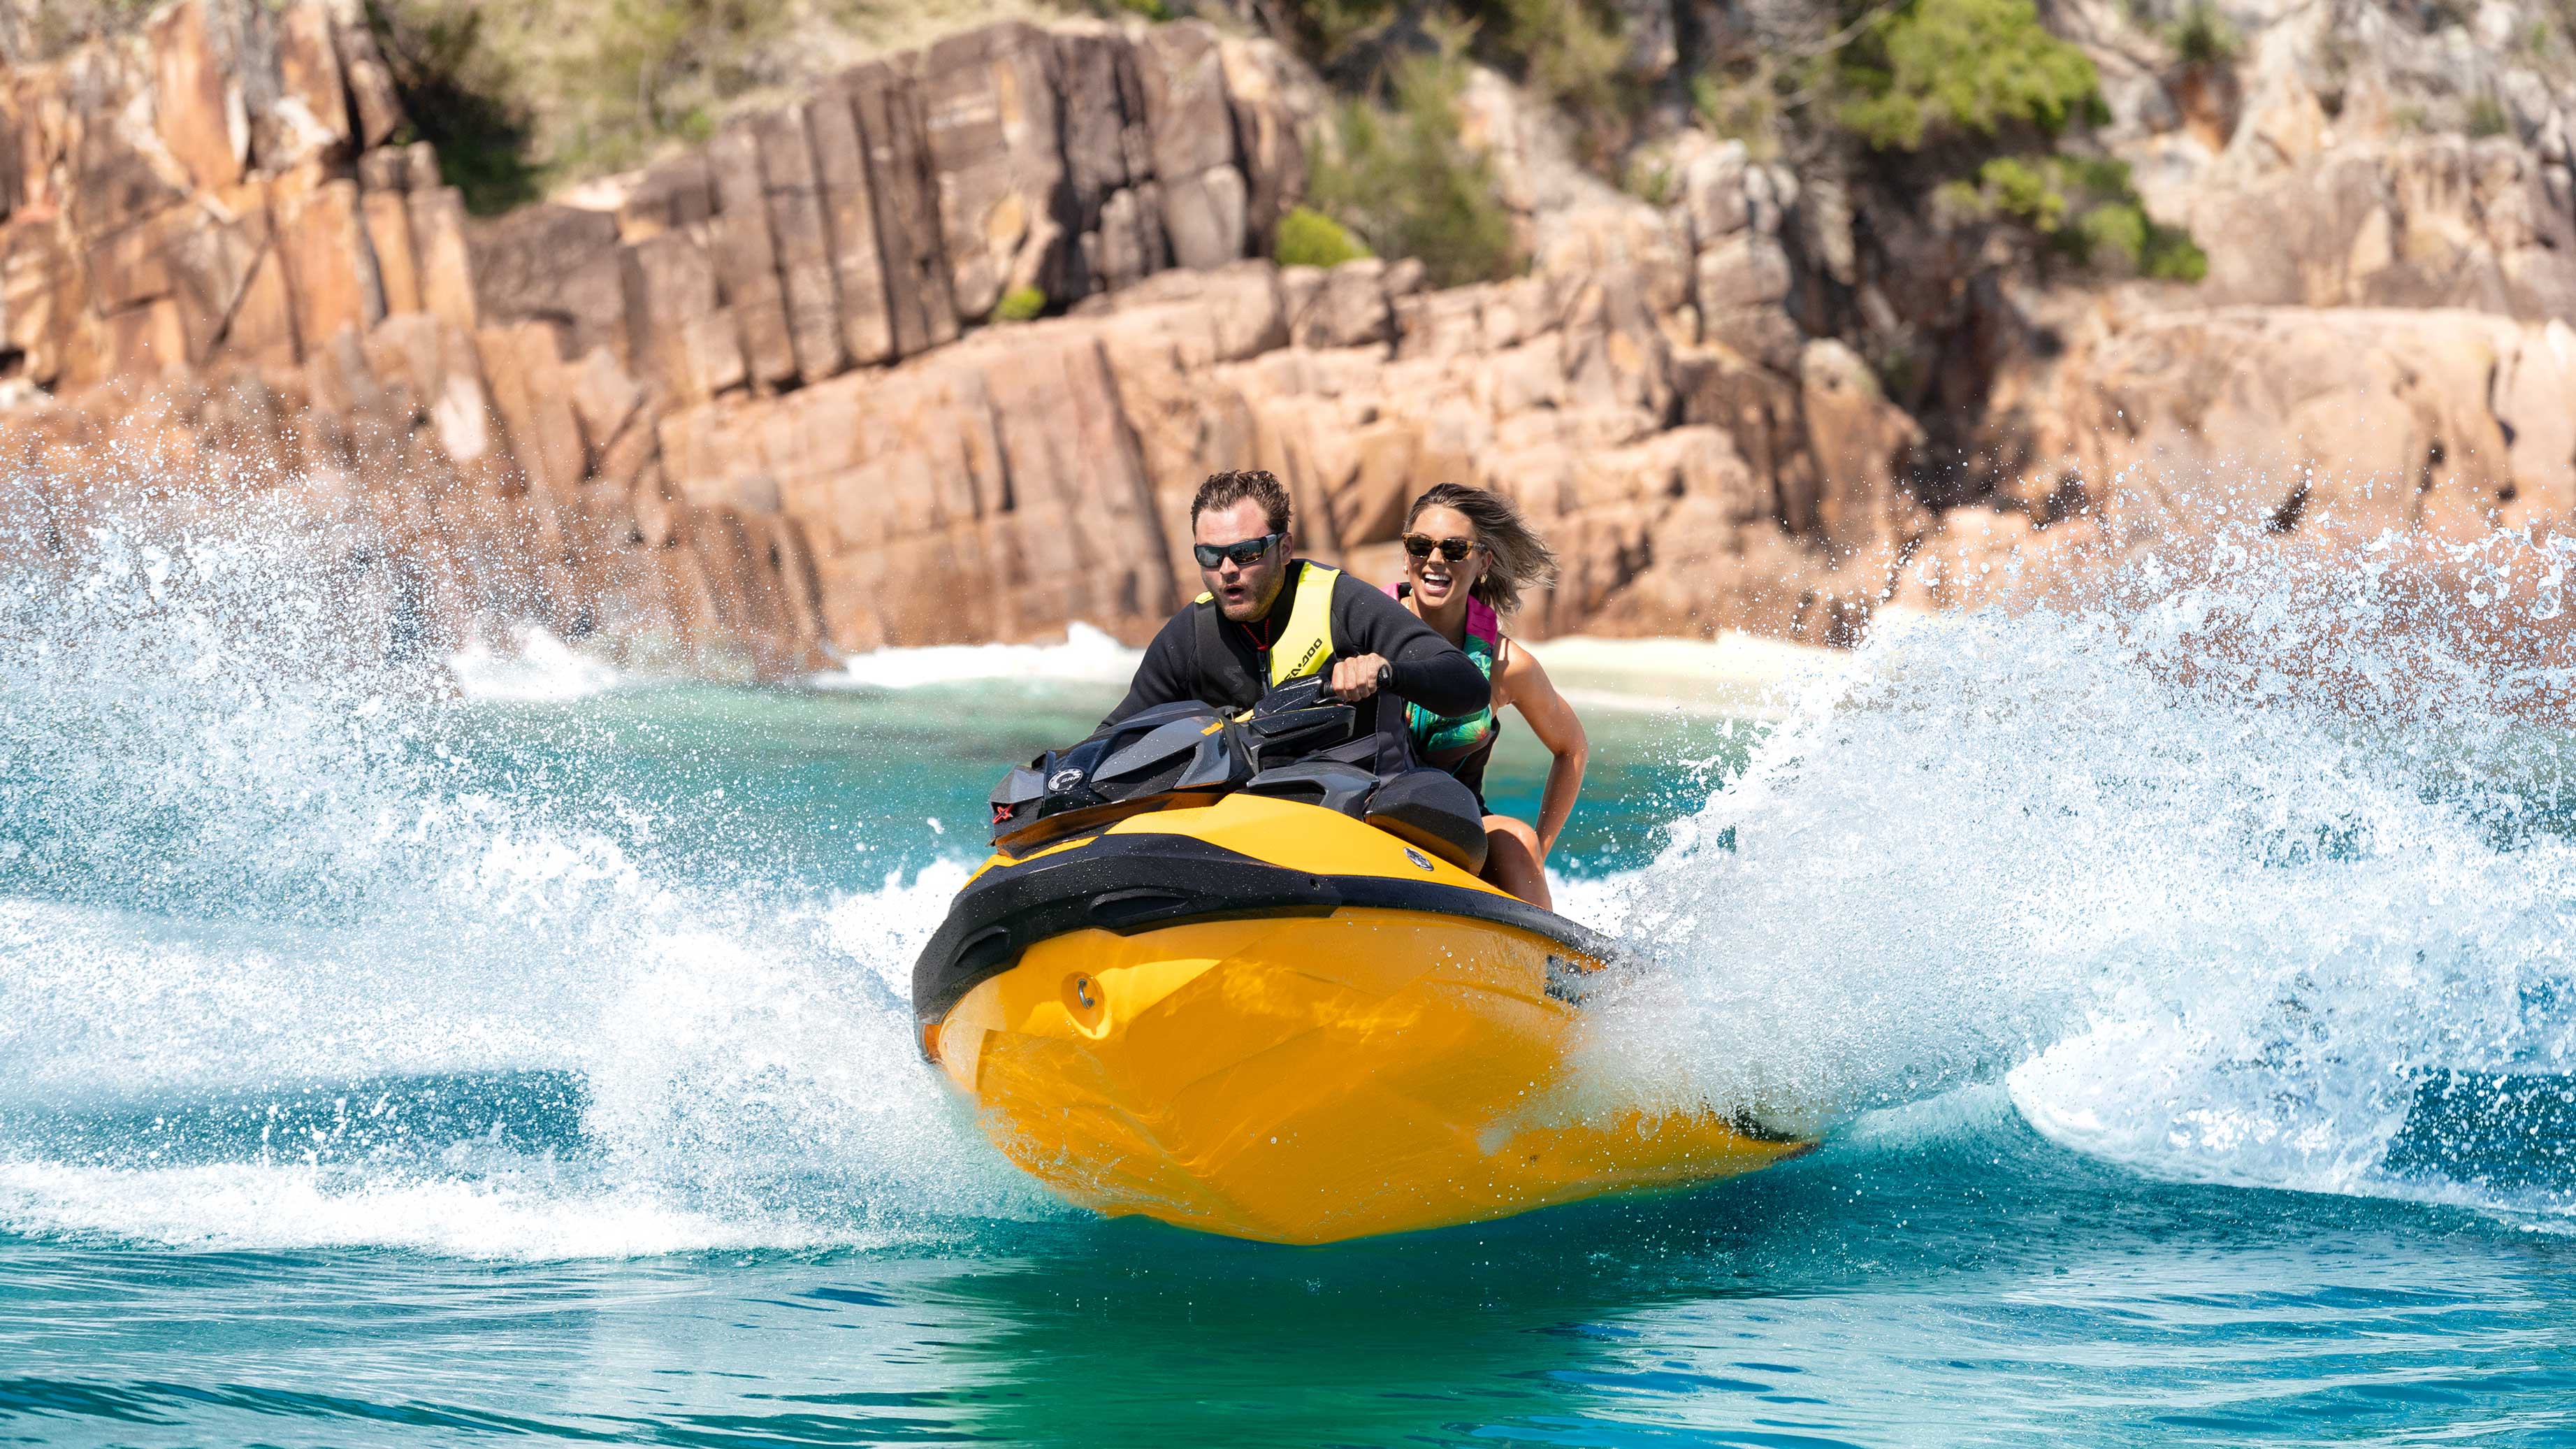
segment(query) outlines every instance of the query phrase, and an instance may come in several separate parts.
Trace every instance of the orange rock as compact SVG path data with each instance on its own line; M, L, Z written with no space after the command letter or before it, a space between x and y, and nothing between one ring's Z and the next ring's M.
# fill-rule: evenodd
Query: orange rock
M838 306L842 345L851 361L864 364L888 361L896 355L875 195L867 153L848 94L829 88L804 107L805 128L811 142L828 258Z
M362 196L364 226L377 263L387 314L415 312L423 309L420 280L411 240L409 204L403 193L392 191L369 191Z
M224 194L223 208L233 219L222 227L202 227L188 234L177 270L178 290L193 355L273 368L294 368L299 356L294 310L283 259L275 243L266 182L250 181Z
M538 318L568 321L576 350L602 345L625 350L626 304L619 227L612 213L585 208L547 203L520 208L500 217L471 219L466 226L478 319L485 326Z
M670 398L684 406L741 384L746 373L739 337L730 314L717 305L717 284L713 258L689 236L674 232L657 235L624 250L631 330L637 338L637 354Z
M657 161L643 171L628 191L616 214L620 236L627 243L638 243L672 230L703 227L713 215L713 195L704 152L691 152Z
M816 381L841 371L849 361L843 342L833 240L827 231L814 149L807 132L804 106L769 111L754 119L760 174L765 185L778 268L785 295L789 335L798 373L806 381Z
M407 119L389 71L363 18L335 24L334 34L340 66L356 113L358 144L362 150L382 146L401 128Z
M227 83L224 63L215 54L207 26L203 0L180 0L156 16L148 28L154 65L154 109L162 141L200 189L224 188L241 179L248 140L247 119L239 90Z
M142 121L151 104L149 57L139 49L85 48L64 59L60 67L31 78L29 131L37 146L29 161L30 174L50 172L46 196L82 237L100 236L128 227L181 200L198 184L165 139ZM227 143L219 106L212 148L219 154ZM178 11L163 18L177 25ZM238 157L230 161L238 175Z
M465 214L461 194L452 186L413 190L406 199L411 225L411 238L423 309L441 319L448 326L469 335L478 324L479 310L465 228Z
M336 150L349 150L353 145L348 108L348 85L340 74L340 40L332 32L331 13L314 0L296 0L278 13L278 83L300 104Z
M736 122L722 129L707 149L718 208L710 236L726 307L740 329L744 358L753 382L770 388L796 380L798 373L769 218L756 134L748 122Z
M1167 182L1231 164L1236 160L1233 120L1228 101L1222 45L1216 30L1206 22L1192 20L1144 30L1140 68L1153 174Z
M150 374L171 367L183 367L189 360L189 351L177 304L166 297L111 314L106 320L109 364L119 373Z
M573 372L563 358L567 335L557 323L524 322L511 329L519 359L531 389L534 452L546 483L565 498L577 490L588 472L587 452L574 402Z
M923 134L918 95L910 80L880 61L846 71L839 82L849 96L867 154L871 192L875 201L896 356L910 356L959 336L959 320L940 228L938 187Z
M94 303L105 311L129 308L170 293L172 286L167 254L174 235L198 223L193 207L173 207L94 242L86 254Z
M100 376L102 346L88 301L85 270L75 264L60 225L21 221L0 230L0 326L4 326L8 345L20 354L22 375L40 385L82 385Z
M474 334L473 343L483 377L502 430L499 441L529 483L560 502L569 499L578 487L583 471L577 431L553 368L540 372L540 365L552 361L553 336L543 323L517 327L485 327ZM546 334L532 342L522 332L533 329Z
M254 147L265 169L292 164L314 154L345 156L356 149L345 83L330 15L316 0L300 0L279 12L274 26L280 88L263 117L254 117Z
M1309 71L1277 42L1265 38L1229 37L1220 41L1220 58L1248 189L1247 224L1253 250L1267 252L1281 217L1304 200L1309 167L1303 138L1324 109L1325 96Z
M958 317L984 319L1009 289L1032 286L1052 297L1065 297L1074 238L1056 208L1065 173L1059 138L1060 112L1053 48L1045 34L1024 23L1007 22L944 38L921 53L917 73L928 159L937 176L938 221Z
M345 326L364 332L385 316L384 294L353 180L330 180L282 202L276 217L276 239L294 301L297 339L306 352Z
M356 159L355 172L363 191L402 193L410 189L410 163L402 148L380 148L360 153Z
M1807 343L1801 358L1801 402L1808 429L1808 449L1817 464L1816 486L1811 495L1783 498L1784 520L1793 532L1816 534L1841 554L1856 550L1868 542L1918 533L1923 525L1904 519L1906 496L1897 482L1921 432L1913 420L1886 400L1866 363L1843 342L1821 339Z
M570 399L587 443L587 450L594 458L628 431L628 424L637 417L645 402L645 390L608 349L599 346L588 351L571 370Z

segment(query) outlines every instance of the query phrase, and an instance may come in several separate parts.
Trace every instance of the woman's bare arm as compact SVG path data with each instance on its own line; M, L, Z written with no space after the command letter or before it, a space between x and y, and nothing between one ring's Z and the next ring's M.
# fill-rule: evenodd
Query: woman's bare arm
M1536 736L1554 757L1545 783L1536 831L1542 861L1550 853L1574 806L1588 762L1588 738L1577 715L1549 679L1533 654L1517 640L1512 640L1502 668L1499 694L1522 714Z

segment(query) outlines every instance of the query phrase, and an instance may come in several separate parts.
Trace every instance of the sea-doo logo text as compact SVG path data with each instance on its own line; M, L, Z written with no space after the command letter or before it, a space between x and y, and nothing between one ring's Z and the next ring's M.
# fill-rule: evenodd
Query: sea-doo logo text
M1413 865L1426 872L1432 872L1434 868L1432 861L1415 849L1407 845L1404 849L1404 854Z
M1067 768L1057 772L1048 779L1048 789L1058 791L1066 790L1081 783L1084 778L1084 772L1078 768Z
M1290 671L1287 677L1293 679L1302 677L1312 672L1318 653L1327 647L1327 640L1317 639L1310 642L1307 648Z

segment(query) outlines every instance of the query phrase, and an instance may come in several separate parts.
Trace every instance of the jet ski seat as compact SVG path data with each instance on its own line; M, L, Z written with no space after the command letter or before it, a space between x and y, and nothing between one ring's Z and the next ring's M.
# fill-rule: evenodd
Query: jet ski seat
M1411 769L1379 784L1358 814L1367 823L1474 873L1482 872L1490 846L1476 796L1468 787L1444 770L1428 766Z

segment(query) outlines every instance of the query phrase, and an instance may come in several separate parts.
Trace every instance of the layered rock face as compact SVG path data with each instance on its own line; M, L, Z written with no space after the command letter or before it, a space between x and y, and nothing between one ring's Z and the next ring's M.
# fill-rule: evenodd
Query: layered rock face
M2499 0L2461 21L2416 30L2412 13L2359 1L2287 11L2228 10L2239 52L2232 59L2142 63L2157 12L2081 1L2058 16L2100 65L2115 117L2105 136L2158 213L2186 223L2210 257L2202 284L2013 296L2027 330L1998 344L1982 428L2004 467L1989 508L1956 513L1898 576L1893 597L1923 604L1972 603L1997 591L2101 572L2113 559L2251 524L2278 536L2367 541L2393 531L2432 546L2511 532L2539 541L2576 530L2576 156L2568 141L2576 91L2546 78L2537 17ZM2441 116L2484 135L2440 133Z
M827 635L842 647L1042 634L1086 618L1133 636L1148 632L1199 588L1187 555L1189 495L1211 470L1259 466L1279 474L1296 499L1302 550L1391 580L1403 505L1434 481L1474 482L1517 498L1568 557L1567 578L1524 617L1524 628L1702 632L1724 626L1822 632L1837 609L1866 610L1910 521L1891 470L1910 429L1839 343L1813 343L1797 382L1666 334L1683 275L1676 257L1659 272L1617 268L1440 292L1410 291L1411 269L1362 260L1322 273L1249 261L1209 273L1172 272L1071 318L984 333L881 374L854 374L777 399L718 399L663 419L663 460L682 495L700 506L773 509L813 544Z
M868 65L575 204L469 220L425 147L392 147L400 106L357 17L326 5L180 0L127 43L92 47L0 86L0 326L14 404L0 414L12 493L0 549L55 551L125 492L176 485L212 510L253 493L371 527L378 610L424 649L529 620L705 672L785 674L840 650L1051 635L1082 619L1138 640L1196 591L1186 501L1210 470L1265 466L1291 484L1305 552L1391 579L1403 503L1432 482L1470 481L1517 498L1563 553L1566 575L1515 623L1522 632L1702 633L1729 627L1842 644L1884 603L1957 606L2086 578L2228 518L2281 532L2401 528L2447 539L2576 519L2576 261L2563 123L2478 142L2369 131L2350 101L2332 138L2292 56L2217 129L2162 90L2120 81L2121 143L2212 249L2206 285L2074 291L1988 277L1942 366L1966 378L1998 481L1976 498L1928 507L1918 422L1888 398L1862 352L1891 294L1951 273L1888 274L1845 188L1705 139L1685 151L1660 206L1545 167L1540 128L1487 76L1468 93L1533 253L1516 280L1429 292L1414 265L1362 259L1322 273L1253 259L1301 190L1314 87L1276 47L1185 23L1122 30L998 25ZM1033 291L1066 316L999 323L1004 298Z
M36 564L77 545L89 520L130 518L136 499L191 498L207 513L256 498L305 511L368 573L373 608L356 611L394 653L436 649L513 622L541 622L575 635L604 631L686 666L733 674L791 669L813 653L811 586L797 539L754 515L643 506L606 468L650 436L643 393L614 349L574 353L562 318L501 315L484 306L476 248L462 204L425 146L389 146L404 118L387 70L357 17L314 5L190 4L160 10L142 35L9 76L0 90L0 363L13 404L0 417L7 496L0 552Z
M1278 53L1184 25L1130 35L997 26L851 71L801 103L735 122L703 149L654 167L610 210L549 205L471 220L427 147L389 145L404 120L389 74L354 9L182 0L126 41L88 46L0 83L1 447L10 463L7 551L46 553L131 495L180 489L209 502L258 490L376 526L416 636L450 643L519 620L609 637L707 671L777 673L815 663L828 617L800 516L781 513L776 489L720 498L661 465L665 420L722 400L789 416L828 379L872 387L883 364L951 344L1020 287L1063 302L1180 266L1230 264L1292 203L1304 171ZM976 529L1021 527L1007 498ZM900 585L839 574L873 599ZM967 638L952 622L895 637Z

